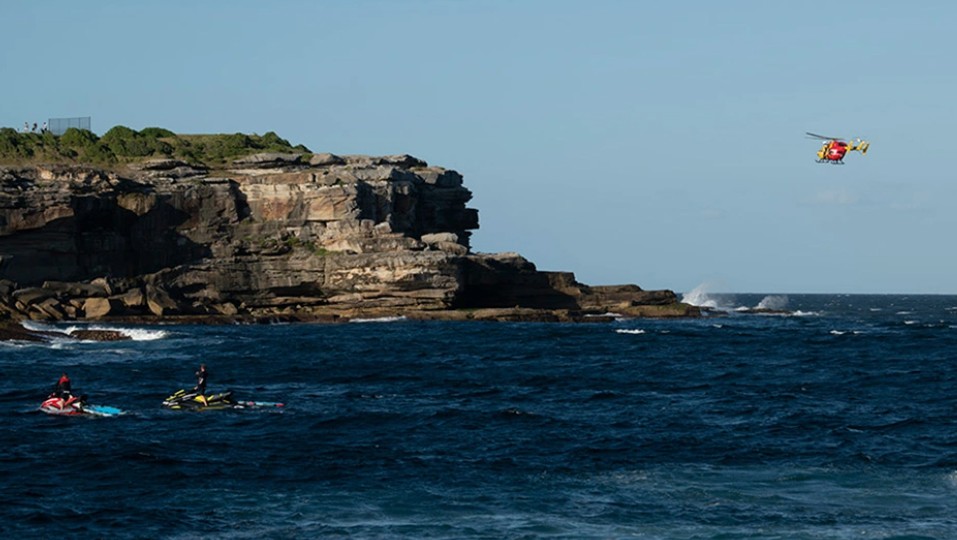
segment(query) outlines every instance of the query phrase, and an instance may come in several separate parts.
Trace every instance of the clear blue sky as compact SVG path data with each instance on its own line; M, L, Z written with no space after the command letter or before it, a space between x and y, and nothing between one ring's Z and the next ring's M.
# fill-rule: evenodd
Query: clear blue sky
M157 125L181 133L272 132L315 151L374 154L408 153L464 174L481 217L472 248L482 252L518 251L545 270L569 270L589 284L636 283L644 287L687 291L705 282L714 290L738 292L957 293L957 179L952 162L957 98L957 2L848 2L436 1L46 1L10 0L0 8L1 125L14 127L59 116L91 116L97 134L119 123L136 129ZM871 140L869 155L850 154L844 166L816 165L817 142L804 138L804 131Z

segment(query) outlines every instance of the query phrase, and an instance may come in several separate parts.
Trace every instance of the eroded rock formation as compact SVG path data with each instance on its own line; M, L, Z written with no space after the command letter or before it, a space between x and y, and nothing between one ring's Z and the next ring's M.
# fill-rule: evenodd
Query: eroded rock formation
M409 155L383 157L281 154L258 154L234 161L231 169L211 173L208 168L170 159L146 161L114 172L73 166L46 166L0 169L0 317L50 320L128 317L149 319L159 317L328 319L383 315L403 315L420 318L460 318L570 320L611 311L628 316L694 316L696 309L678 302L671 291L643 291L636 286L591 287L577 282L570 272L539 272L532 263L516 254L478 254L470 252L470 232L478 227L478 212L466 206L472 195L457 172L433 166Z

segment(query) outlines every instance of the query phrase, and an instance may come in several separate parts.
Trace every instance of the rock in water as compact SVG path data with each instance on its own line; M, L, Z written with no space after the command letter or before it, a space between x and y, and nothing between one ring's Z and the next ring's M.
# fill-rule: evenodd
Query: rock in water
M130 336L114 330L75 330L70 332L70 336L80 340L93 341L120 341L131 340Z

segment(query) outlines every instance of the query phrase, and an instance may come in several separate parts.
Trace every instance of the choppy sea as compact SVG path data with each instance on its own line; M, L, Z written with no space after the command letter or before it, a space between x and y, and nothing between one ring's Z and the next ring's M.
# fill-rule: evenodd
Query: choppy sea
M0 530L5 538L355 538L957 539L957 296L713 295L706 300L717 309L703 319L570 324L423 322L389 320L331 324L239 326L115 326L134 338L125 342L0 343ZM164 410L160 402L177 389L191 387L200 361L210 368L209 392L232 389L238 399L283 402L283 408L196 412ZM62 371L91 403L119 407L126 413L112 418L53 417L36 410ZM739 310L760 305L780 310L762 315Z

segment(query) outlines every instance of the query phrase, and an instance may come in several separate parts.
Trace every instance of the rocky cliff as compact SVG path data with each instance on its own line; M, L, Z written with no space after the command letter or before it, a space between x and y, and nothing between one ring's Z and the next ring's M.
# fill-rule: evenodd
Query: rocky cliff
M243 157L216 171L175 159L153 159L106 170L75 165L0 167L0 317L54 320L109 318L284 318L305 320L394 315L425 318L576 320L610 311L633 316L694 316L696 308L678 303L671 291L644 291L636 286L591 287L577 282L570 272L543 272L517 254L479 254L470 252L470 231L478 229L478 212L466 206L472 195L457 172L431 165L408 155L371 157L264 153Z

